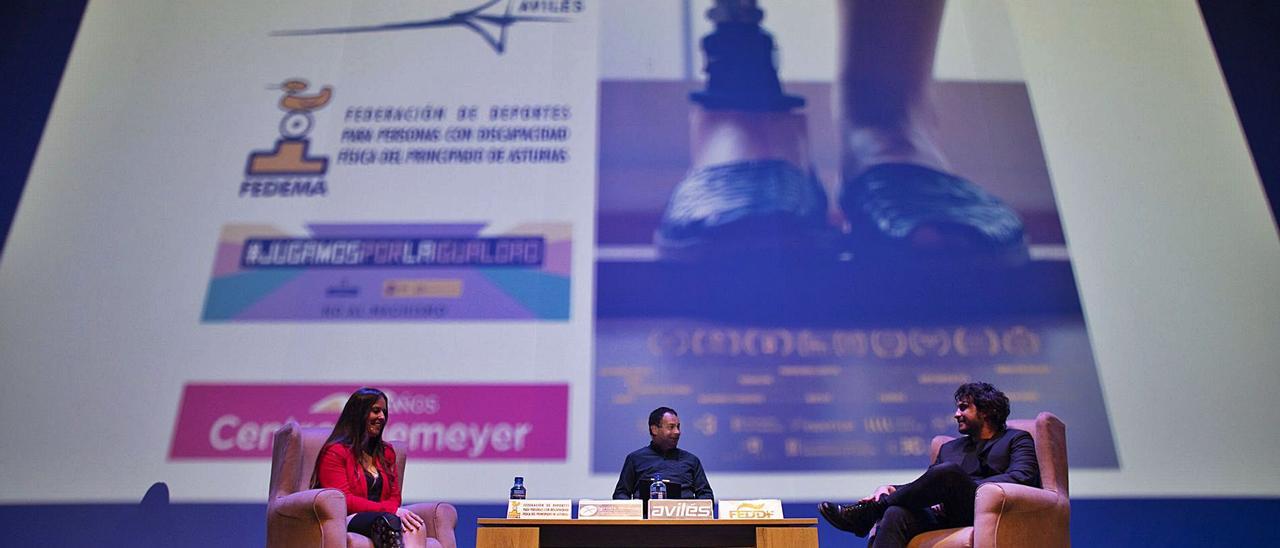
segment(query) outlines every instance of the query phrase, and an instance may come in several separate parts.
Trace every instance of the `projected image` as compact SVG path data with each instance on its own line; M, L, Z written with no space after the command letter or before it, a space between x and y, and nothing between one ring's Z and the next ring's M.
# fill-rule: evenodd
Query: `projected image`
M836 47L787 42L769 33L769 14L743 2L707 10L708 31L689 44L706 79L618 78L601 82L592 473L615 473L623 456L644 442L647 412L660 404L677 408L689 435L682 444L698 454L709 471L782 471L920 468L935 434L955 434L952 391L966 381L989 381L1011 396L1014 419L1050 410L1070 425L1072 466L1114 468L1118 462L1030 100L1022 82L976 78L946 80L933 78L943 6L900 17L885 6L841 13ZM831 60L836 74L827 80L779 80L776 53L793 48Z
M279 320L344 322L387 321L514 320L568 320L569 312L571 227L566 223L522 223L503 231L481 224L315 224L308 225L306 235L289 233L269 224L236 224L224 226L202 315L205 322L249 322Z

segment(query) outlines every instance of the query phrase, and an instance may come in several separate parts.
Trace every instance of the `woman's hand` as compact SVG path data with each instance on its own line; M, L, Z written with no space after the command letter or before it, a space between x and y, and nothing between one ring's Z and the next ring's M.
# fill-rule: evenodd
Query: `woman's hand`
M425 523L423 519L415 513L405 508L401 507L396 510L395 515L400 519L405 532L413 532L420 528L424 527Z

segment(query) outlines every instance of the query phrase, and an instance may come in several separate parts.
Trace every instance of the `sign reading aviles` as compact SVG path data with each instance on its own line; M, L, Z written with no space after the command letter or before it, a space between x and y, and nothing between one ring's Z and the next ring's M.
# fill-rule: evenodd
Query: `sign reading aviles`
M567 455L568 384L478 384L472 385L379 385L388 394L389 416L383 438L399 442L414 459L469 460L565 460ZM305 426L332 428L349 396L359 385L229 384L189 383L184 389L170 452L170 459L225 459L270 458L273 433L287 421L294 420Z
M653 499L649 501L647 514L649 519L714 519L713 502L708 499Z

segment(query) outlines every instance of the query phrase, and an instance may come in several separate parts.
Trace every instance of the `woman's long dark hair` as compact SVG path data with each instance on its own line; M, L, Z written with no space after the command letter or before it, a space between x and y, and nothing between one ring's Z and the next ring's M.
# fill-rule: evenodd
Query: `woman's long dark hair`
M367 454L376 459L385 473L385 485L390 486L396 482L394 462L390 462L386 455L385 447L380 433L376 436L369 436L367 426L368 411L381 399L389 404L387 396L379 389L368 387L362 387L354 392L347 401L332 431L317 457L311 483L311 488L319 488L318 471L325 448L333 444L340 444L348 447L359 463L360 456ZM389 423L389 409L385 411Z

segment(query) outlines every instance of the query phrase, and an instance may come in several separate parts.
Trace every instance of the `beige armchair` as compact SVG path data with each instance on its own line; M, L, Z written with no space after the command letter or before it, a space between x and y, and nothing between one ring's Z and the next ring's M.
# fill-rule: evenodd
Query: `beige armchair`
M1008 420L1008 427L1028 431L1033 437L1040 469L1042 489L1009 483L991 483L980 485L976 493L974 526L932 531L913 537L908 548L953 547L1070 547L1068 481L1068 466L1064 423L1051 413L1042 412L1033 420ZM932 442L930 462L935 459L942 445L955 438L937 435Z
M308 489L317 457L330 431L322 428L303 428L291 420L278 430L274 437L267 517L267 543L268 548L287 547L328 548L373 547L369 538L346 531L346 506L344 493L335 489ZM454 532L457 520L456 508L447 503L420 503L406 506L426 521L425 538L406 538L406 546L420 545L456 548ZM405 477L406 450L392 442L397 457L395 465L399 477Z

